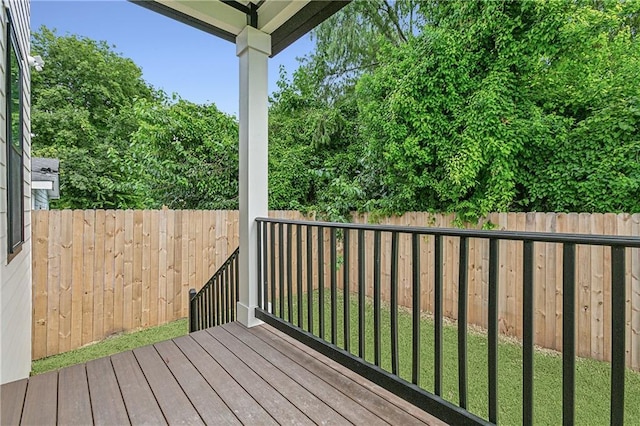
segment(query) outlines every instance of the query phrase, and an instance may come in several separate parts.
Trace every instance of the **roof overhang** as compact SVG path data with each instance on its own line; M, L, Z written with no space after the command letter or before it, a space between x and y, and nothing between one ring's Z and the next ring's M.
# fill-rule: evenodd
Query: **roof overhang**
M236 38L245 27L249 25L271 35L271 58L277 54L346 5L350 0L236 0L129 0L132 2L166 16L206 32L235 43Z

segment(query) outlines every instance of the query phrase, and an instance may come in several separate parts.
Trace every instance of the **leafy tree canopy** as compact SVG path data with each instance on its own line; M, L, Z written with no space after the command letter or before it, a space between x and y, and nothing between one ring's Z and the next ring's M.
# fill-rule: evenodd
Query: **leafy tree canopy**
M46 64L42 72L32 72L32 112L31 119L34 155L57 157L61 160L60 173L61 197L56 206L66 208L131 208L142 207L149 202L144 182L144 169L129 148L129 135L137 126L131 110L135 98L152 100L155 92L142 80L141 71L130 59L123 58L104 43L72 35L59 37L53 30L43 27L32 35L32 50L43 57Z
M238 209L238 127L234 118L221 112L213 105L199 105L177 98L170 101L166 98L161 102L155 102L144 99L138 99L134 107L134 114L139 126L132 136L132 141L139 158L144 158L144 163L147 170L150 195L157 205L164 205L174 209Z

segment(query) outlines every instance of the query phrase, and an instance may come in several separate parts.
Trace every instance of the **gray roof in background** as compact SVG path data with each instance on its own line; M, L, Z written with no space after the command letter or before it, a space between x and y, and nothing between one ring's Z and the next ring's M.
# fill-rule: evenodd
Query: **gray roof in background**
M47 191L49 199L59 199L59 159L53 158L49 158L33 157L31 160L31 182L44 182L48 181L53 182L53 189Z
M57 175L59 172L59 160L54 158L49 158L33 157L32 160L31 170L32 174L32 181L52 181L53 175Z

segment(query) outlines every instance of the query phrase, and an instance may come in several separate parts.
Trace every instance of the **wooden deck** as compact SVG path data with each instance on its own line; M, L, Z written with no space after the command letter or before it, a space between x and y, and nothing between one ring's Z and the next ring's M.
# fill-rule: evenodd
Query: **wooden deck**
M288 424L355 424L378 425L443 424L439 420L267 325L247 329L238 323L231 323L175 339L7 384L1 387L0 425L93 424L240 424L263 425Z

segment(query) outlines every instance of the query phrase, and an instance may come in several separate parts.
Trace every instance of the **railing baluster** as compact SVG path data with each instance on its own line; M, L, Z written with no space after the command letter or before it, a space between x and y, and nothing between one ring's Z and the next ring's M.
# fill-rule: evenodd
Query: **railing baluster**
M293 323L293 319L292 292L293 288L292 287L293 283L292 266L293 259L292 258L292 241L293 225L289 224L287 227L287 256L286 260L287 268L287 316L289 323Z
M238 253L236 253L236 254L234 258L235 269L234 267L235 273L235 285L234 287L235 291L234 306L237 306L237 302L239 302L239 264ZM237 315L237 308L236 310L236 317ZM235 317L234 320L236 319Z
M284 280L285 276L284 265L284 224L279 224L279 233L278 240L279 244L278 251L279 257L278 261L279 265L278 269L279 281L279 302L278 313L280 318L284 319Z
M228 314L229 310L228 301L228 270L225 268L222 275L223 303L223 323L228 323Z
M419 386L420 384L420 345L421 347L420 332L421 307L420 298L421 285L420 274L420 234L413 234L412 237L412 383Z
M460 407L466 409L467 407L467 304L468 282L467 278L468 260L468 239L461 236L459 246L459 266L458 289L458 369L459 403Z
M324 260L324 228L320 225L317 232L318 244L318 287L319 307L318 311L319 333L320 338L325 339L324 314L324 273L325 269Z
M374 361L375 365L380 366L381 360L381 299L381 287L380 283L381 267L381 231L375 231L374 236Z
M343 302L343 310L344 316L343 325L344 345L344 349L349 352L350 350L350 288L349 283L350 279L349 272L349 266L350 236L350 232L348 229L344 229L343 246L343 289L344 293Z
M393 231L391 238L391 265L390 298L390 306L391 310L390 317L391 358L391 366L392 374L399 375L398 344L398 242L399 234Z
M330 269L331 267L330 276L330 302L331 324L331 344L337 344L337 271L336 229L332 227L330 230Z
M434 393L439 396L442 396L442 356L443 350L442 346L443 330L443 274L442 261L443 257L442 250L442 237L436 234L434 237L434 311L435 318L434 325Z
M306 243L307 249L306 255L307 259L307 324L307 328L310 333L313 333L313 281L312 283L313 275L313 268L312 245L312 235L313 229L311 226L307 226L307 239Z
M208 328L212 327L211 320L211 301L212 301L210 289L208 286L204 291L202 297L203 295L206 313L205 311L205 327Z
M563 340L562 349L563 367L563 426L574 425L575 409L575 244L571 243L565 243L563 249Z
M364 359L365 355L365 295L366 291L365 284L365 230L358 230L358 348L359 357Z
M222 324L223 307L222 290L221 280L222 274L216 278L215 283L215 290L217 302L217 310L216 321L215 326Z
M231 269L229 273L229 304L231 309L231 313L229 316L229 321L235 321L236 317L236 296L235 287L236 277L236 264L232 259L229 265ZM261 286L258 279L258 290ZM258 301L261 299L258 297Z
M198 301L200 315L199 318L199 323L198 325L199 329L203 329L205 328L204 323L204 307L203 298L199 296Z
M262 293L263 295L262 308L268 311L268 276L267 272L268 264L268 254L267 250L268 244L267 226L265 225L263 228L262 240L263 252L263 264L262 277L263 289ZM239 281L239 277L236 283L236 291L238 294ZM239 260L236 255L236 264L239 265Z
M262 242L261 235L263 226L262 222L258 221L256 222L257 228L257 265L258 297L258 306L264 309L262 294L263 294L263 261L262 254L263 248L261 242Z
M189 333L196 331L197 307L196 309L195 302L196 290L192 288L189 291Z
M624 421L625 354L625 291L626 287L625 276L625 247L621 246L611 246L611 331L612 335L611 342L611 392L610 409L611 413L610 422L611 425L623 425Z
M211 323L211 327L216 327L216 320L218 313L218 296L216 293L216 285L217 277L213 277L213 279L211 282L211 288L208 289L211 294L211 321L208 321Z
M298 327L303 328L303 308L302 281L302 225L297 225L296 252L297 270L297 282L296 280L297 288L297 315Z
M534 276L534 243L531 241L524 241L523 248L523 354L523 425L533 425L533 366L534 342L533 338L534 334L534 288L533 284Z
M498 420L498 317L499 281L498 279L499 257L499 240L491 238L489 242L489 263L488 316L488 377L489 421L496 424Z
M270 230L270 265L271 269L270 273L271 281L270 279L271 302L270 313L275 314L276 310L276 248L275 250L276 232L275 223L271 223ZM269 307L267 304L267 308Z

